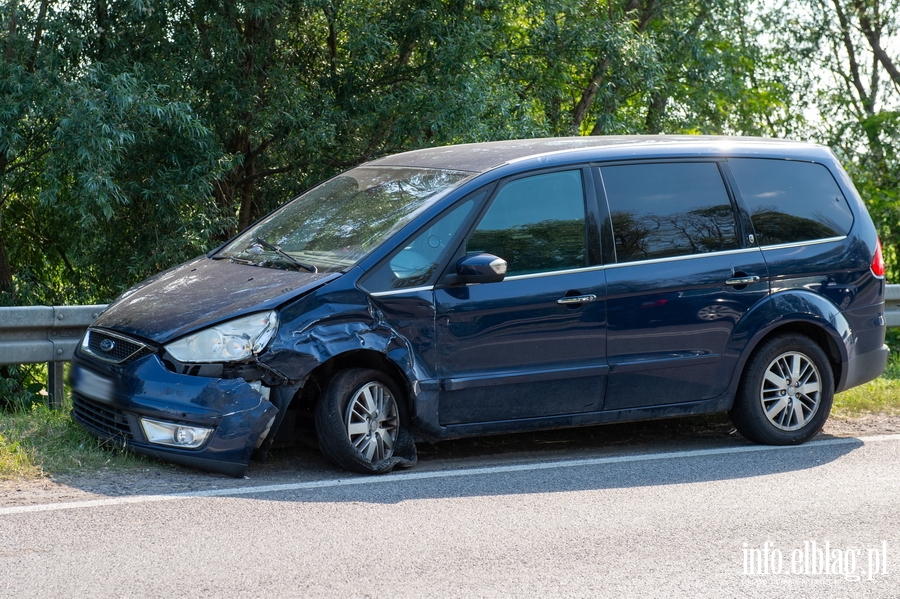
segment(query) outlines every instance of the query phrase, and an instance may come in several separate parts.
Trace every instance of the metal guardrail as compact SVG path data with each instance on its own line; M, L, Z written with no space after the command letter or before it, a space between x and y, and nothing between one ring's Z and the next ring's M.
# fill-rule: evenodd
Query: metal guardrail
M91 322L105 309L107 305L91 305L87 306L53 306L8 307L0 308L0 364L24 364L47 363L48 375L48 398L51 407L60 407L64 398L64 387L63 364L72 359L76 346Z
M885 314L886 326L891 327L900 327L900 285L886 285L885 308Z
M0 308L0 364L19 364L48 363L48 394L51 407L57 407L62 404L64 397L63 363L71 360L78 342L91 322L105 309L107 305L91 305L87 306L60 306L6 307ZM886 285L885 319L887 327L900 327L900 285Z

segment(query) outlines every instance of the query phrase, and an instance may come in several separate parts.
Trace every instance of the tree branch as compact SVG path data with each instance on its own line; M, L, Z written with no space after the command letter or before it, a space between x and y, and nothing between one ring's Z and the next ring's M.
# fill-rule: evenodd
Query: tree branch
M597 64L594 74L589 85L583 92L580 100L573 110L573 124L575 129L579 129L587 114L595 98L600 86L604 80L611 61L609 58L606 58Z
M9 29L7 41L7 46L5 56L8 64L12 64L15 57L15 46L14 42L17 31L17 21L18 17L17 10L18 6L16 4L12 10L10 16Z
M6 165L6 169L0 170L0 175L5 175L11 173L16 170L25 168L39 160L44 156L52 151L52 147L45 147L34 154L33 156L26 160L14 160Z
M866 37L873 52L890 76L895 85L900 87L900 72L880 44L880 32L875 29L869 16L866 12L866 3L862 0L855 0L854 3L860 22L861 29Z
M872 60L870 79L870 96L873 107L876 105L880 86L880 79L878 65L878 58L873 55Z
M839 0L832 0L840 24L842 40L847 53L851 76L851 80L862 103L865 111L868 115L872 115L874 110L874 105L862 82L859 65L856 56L855 48L850 33L850 26Z
M573 127L579 130L591 107L598 91L606 77L607 72L612 60L607 56L602 61L598 60L590 83L584 90L579 101L572 111ZM636 33L643 33L646 29L659 8L659 0L645 0L642 5L641 0L629 0L624 8L625 19L632 19L636 21Z
M641 33L645 32L650 22L656 14L659 8L659 0L648 0L644 5L641 10L637 26L637 31Z
M259 156L264 153L269 146L275 141L275 136L271 136L265 140L255 149L253 149L248 152L248 156L254 157Z
M44 23L50 0L42 0L39 11L34 38L32 44L32 52L27 67L27 72L33 72L36 62L39 48L42 36Z
M280 167L267 169L256 172L239 180L234 183L235 187L240 186L258 179L276 174L288 172L294 169L295 165L287 165Z
M21 173L11 185L6 186L7 191L0 197L0 210L4 206L9 199L18 192L26 187L35 183L40 178L40 173L33 173L29 175L25 173Z

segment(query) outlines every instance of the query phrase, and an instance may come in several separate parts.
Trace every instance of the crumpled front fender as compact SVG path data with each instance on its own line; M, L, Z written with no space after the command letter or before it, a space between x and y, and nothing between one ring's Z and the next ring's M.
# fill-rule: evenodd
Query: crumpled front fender
M317 367L344 353L361 350L373 351L387 356L410 380L414 380L415 360L409 341L385 320L383 315L372 303L367 295L351 285L345 289L339 287L328 293L311 295L282 310L280 316L281 324L277 335L259 360L291 381L302 381Z

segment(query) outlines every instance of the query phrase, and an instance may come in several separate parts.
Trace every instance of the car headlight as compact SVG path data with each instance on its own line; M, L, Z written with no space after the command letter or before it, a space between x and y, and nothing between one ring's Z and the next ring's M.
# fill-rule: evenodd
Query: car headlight
M277 327L277 315L275 311L254 314L216 325L191 334L165 346L170 355L180 362L228 362L242 360L262 351L274 335Z

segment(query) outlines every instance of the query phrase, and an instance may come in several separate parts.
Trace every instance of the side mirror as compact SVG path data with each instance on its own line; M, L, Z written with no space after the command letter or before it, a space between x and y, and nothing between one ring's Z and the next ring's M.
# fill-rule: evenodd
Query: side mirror
M478 253L463 257L456 264L457 283L474 284L498 282L503 280L507 271L507 262L501 258L487 253Z

